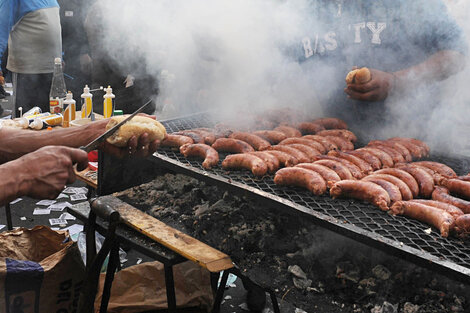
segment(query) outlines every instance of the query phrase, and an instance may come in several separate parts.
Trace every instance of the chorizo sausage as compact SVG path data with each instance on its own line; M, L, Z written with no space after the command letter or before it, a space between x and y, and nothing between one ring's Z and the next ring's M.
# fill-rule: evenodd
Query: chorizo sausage
M268 149L271 147L271 144L266 140L260 137L250 133L246 132L235 132L230 135L230 138L232 138L244 141L251 145L254 149L260 151Z
M462 197L467 200L470 200L470 182L457 179L449 179L445 178L441 180L441 185L446 187L450 192L452 194L454 194Z
M433 226L440 230L441 236L448 237L451 228L455 221L453 217L448 213L438 208L411 201L398 201L391 206L391 210L393 214L398 215L403 215L423 222Z
M354 150L354 146L352 142L348 140L338 136L325 136L325 138L329 139L335 143L341 151L349 151Z
M382 168L386 168L393 167L394 163L392 158L389 154L382 150L372 147L366 147L358 149L355 151L365 151L370 153L377 157L381 161L382 167Z
M382 168L382 164L379 158L374 155L371 153L364 150L353 150L346 152L349 154L357 157L366 162L371 166L373 170L377 170Z
M389 195L391 203L392 204L403 199L400 191L398 187L392 183L383 179L378 178L370 177L367 181L374 183L382 187Z
M437 173L433 170L427 167L415 164L416 163L399 163L394 166L397 168L408 167L417 168L426 171L433 179L434 184L436 185L440 185L440 183L443 178L444 177Z
M441 175L445 177L452 178L458 177L457 176L457 175L453 169L446 165L442 163L430 161L417 161L419 162L415 162L411 163L413 164L426 167Z
M326 182L329 189L332 185L338 181L342 180L341 179L337 173L335 171L328 167L319 164L311 163L301 163L296 165L296 167L306 168L307 169L312 170L320 174Z
M367 201L378 207L383 211L389 210L390 198L388 194L385 189L378 185L374 183L365 181L349 180L343 180L336 183L331 187L330 191L330 195L334 198L339 198L337 197L346 198L350 197L361 200Z
M449 191L447 188L440 186L435 186L434 190L432 193L432 199L438 201L448 203L457 207L462 210L465 214L470 214L470 201L467 201L450 195Z
M410 162L414 159L413 158L409 150L398 142L394 141L387 141L373 140L368 143L368 146L381 145L390 146L388 147L392 148L400 153L403 157L406 162Z
M307 122L303 122L296 125L296 128L299 129L302 134L315 134L319 132L320 131L325 130L325 129L322 125L318 123Z
M186 157L190 157L194 156L204 158L202 165L204 168L209 169L214 166L218 164L219 160L219 156L217 151L215 149L208 145L200 143L195 143L193 144L185 144L180 147L180 152Z
M277 171L280 167L280 162L274 155L267 153L263 151L257 151L253 152L248 152L262 159L266 164L268 168L268 173L273 173Z
M183 130L185 131L180 131L172 134L177 135L181 135L189 137L193 139L194 143L205 143L204 137L199 133L194 131L188 130Z
M220 152L240 153L244 153L251 152L255 151L253 147L246 142L244 141L232 138L218 138L212 145L212 147L216 150Z
M286 145L286 146L294 148L304 153L312 162L316 160L315 156L320 155L322 154L319 151L312 147L307 145L299 144L288 144L290 145Z
M349 161L348 160L333 156L327 155L319 155L314 157L318 160L326 159L333 160L340 162L350 171L354 178L359 179L360 179L365 176L364 175L358 166L357 166L353 163Z
M287 138L292 137L300 137L302 136L301 132L297 129L286 125L281 125L273 129L276 131L279 131L285 134Z
M356 135L352 132L346 129L331 129L327 130L323 130L318 132L317 135L324 136L336 136L341 137L345 139L354 143L358 140L357 139Z
M464 214L462 210L455 206L447 203L433 200L415 199L414 200L410 200L410 201L419 203L435 207L442 210L447 212L453 216L455 219L459 216Z
M340 162L333 160L325 159L323 160L319 160L314 162L313 164L319 164L327 167L335 171L342 180L353 180L354 178L349 169Z
M390 142L397 142L406 147L411 154L413 159L419 159L425 156L426 154L425 150L424 150L419 146L411 142L406 140L402 140L399 138L396 138L392 139L388 139L385 141Z
M292 167L288 168L284 168L277 171L274 178L274 182L278 185L296 186L301 187L307 189L316 195L322 195L326 190L326 183L322 176L316 172L303 168Z
M371 165L362 159L351 154L340 151L334 151L329 151L328 155L338 157L347 160L352 163L359 167L359 168L363 173L368 174L373 171L373 169Z
M399 163L403 163L406 161L402 154L394 148L391 147L382 143L381 143L376 142L370 145L368 143L367 147L372 147L382 150L391 156L393 160L394 164Z
M420 147L423 152L422 156L425 157L429 156L430 149L428 145L423 142L423 141L412 138L400 137L394 137L389 139L389 140L406 141L410 142L419 147Z
M419 186L417 180L409 173L401 169L395 168L389 168L385 169L382 169L374 172L373 174L388 174L396 177L400 179L407 184L411 192L412 192L413 198L416 198L419 194Z
M454 226L454 230L460 238L461 237L466 237L470 232L470 214L465 214L456 218Z
M322 154L326 153L327 151L326 149L320 142L308 139L295 137L291 137L283 140L278 144L281 145L300 144L311 146L311 147L316 149L317 150Z
M251 171L255 176L264 176L267 172L268 169L266 163L259 157L255 155L246 153L236 154L229 155L223 160L222 164L222 168L227 169L247 169Z
M380 178L388 181L392 183L398 187L402 195L402 199L404 200L408 200L413 199L413 196L411 191L407 184L400 179L394 176L387 174L374 174L374 173L370 175L363 178L363 180L367 181L372 178Z
M302 163L306 162L310 162L310 158L303 152L295 148L285 145L274 145L276 146L272 146L270 150L267 151L275 150L284 152L296 158L298 162Z
M319 142L324 146L327 151L335 150L339 150L339 148L337 144L331 140L323 136L315 135L306 135L301 138L312 140Z
M168 134L164 140L161 143L162 146L179 148L183 145L186 144L190 144L194 143L193 139L190 137L182 135Z
M338 118L320 118L313 120L313 123L317 123L321 125L326 129L348 129L348 126L346 122Z
M266 150L262 152L264 152L268 153L276 157L282 165L282 166L287 167L291 167L299 163L299 162L296 158L289 154L282 151L272 150Z
M287 137L283 132L271 130L257 130L259 131L254 131L253 134L258 136L266 140L272 144L277 144L283 140L287 138Z
M419 187L419 196L426 198L430 198L432 193L434 189L434 181L433 176L423 169L416 166L414 167L407 164L403 164L398 168L407 172L413 176L417 182Z

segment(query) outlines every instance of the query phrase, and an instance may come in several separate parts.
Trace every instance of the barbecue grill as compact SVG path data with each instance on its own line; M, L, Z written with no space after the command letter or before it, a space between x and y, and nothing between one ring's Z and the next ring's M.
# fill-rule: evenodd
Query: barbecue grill
M103 195L122 190L148 181L160 173L162 168L193 177L235 193L249 196L267 205L289 211L295 214L301 214L320 226L414 263L457 280L468 283L470 278L470 241L452 237L442 238L436 228L429 234L424 231L431 226L402 216L393 216L382 211L373 205L356 200L333 199L328 195L316 196L308 191L292 187L277 186L273 180L273 175L260 178L254 176L248 171L225 171L220 164L226 155L221 152L219 166L209 170L202 168L202 160L186 158L177 151L167 148L160 148L153 156L145 160L119 160L101 153L98 180L98 194ZM168 133L200 127L213 127L217 121L211 113L199 113L193 115L162 121ZM450 166L460 175L468 172L470 168L470 160L460 156L432 156L429 160L441 162Z

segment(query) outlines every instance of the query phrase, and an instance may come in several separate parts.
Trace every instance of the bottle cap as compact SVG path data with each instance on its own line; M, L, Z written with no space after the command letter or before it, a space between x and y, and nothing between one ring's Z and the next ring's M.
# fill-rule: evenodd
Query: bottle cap
M114 110L114 116L121 115L123 115L123 111L121 110Z
M47 130L52 130L52 128L53 127L49 126L48 125Z
M112 92L112 88L108 85L108 87L104 89L106 93L105 94L103 97L104 98L115 98L115 96Z
M83 93L87 94L90 93L90 89L88 85L85 85L84 90L83 88Z
M62 63L62 59L58 57L54 59L54 63L57 64L61 64Z
M68 91L66 95L66 100L72 100L73 98L73 93L72 95L71 91Z
M43 123L40 119L36 119L32 121L29 125L30 128L35 129L42 129Z

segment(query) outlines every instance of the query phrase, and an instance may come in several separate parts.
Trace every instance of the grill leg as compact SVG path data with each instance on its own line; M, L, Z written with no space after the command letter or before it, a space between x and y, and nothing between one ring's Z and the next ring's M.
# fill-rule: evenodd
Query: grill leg
M172 313L176 312L176 300L174 283L173 270L172 266L170 266L164 265L165 276L165 280L167 297L168 312Z
M212 313L219 313L223 295L225 290L225 288L228 278L229 274L229 270L225 270L223 273L221 281L219 287L218 287L214 303Z
M268 292L270 295L271 300L273 307L274 312L276 313L280 313L280 309L278 304L276 295L275 294L272 290L268 290Z
M7 228L8 230L12 230L13 228L12 223L11 210L10 203L7 203L5 206L5 210L7 222Z
M119 258L119 244L117 240L114 240L109 256L108 266L107 268L105 281L103 289L101 304L100 309L100 313L106 313L110 297L111 292L111 288L115 273L119 263L120 263Z

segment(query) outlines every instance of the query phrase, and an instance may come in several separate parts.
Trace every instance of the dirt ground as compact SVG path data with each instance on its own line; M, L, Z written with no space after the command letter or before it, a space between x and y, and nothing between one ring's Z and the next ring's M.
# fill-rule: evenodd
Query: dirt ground
M468 286L448 279L412 264L316 226L305 216L295 215L255 203L247 199L235 196L192 178L179 174L165 174L152 181L117 194L121 198L170 225L230 255L232 259L253 281L262 286L272 288L280 302L285 302L307 312L369 312L373 313L400 312L412 313L433 312L466 312L470 311ZM258 295L251 307L253 312L262 305L264 296Z

